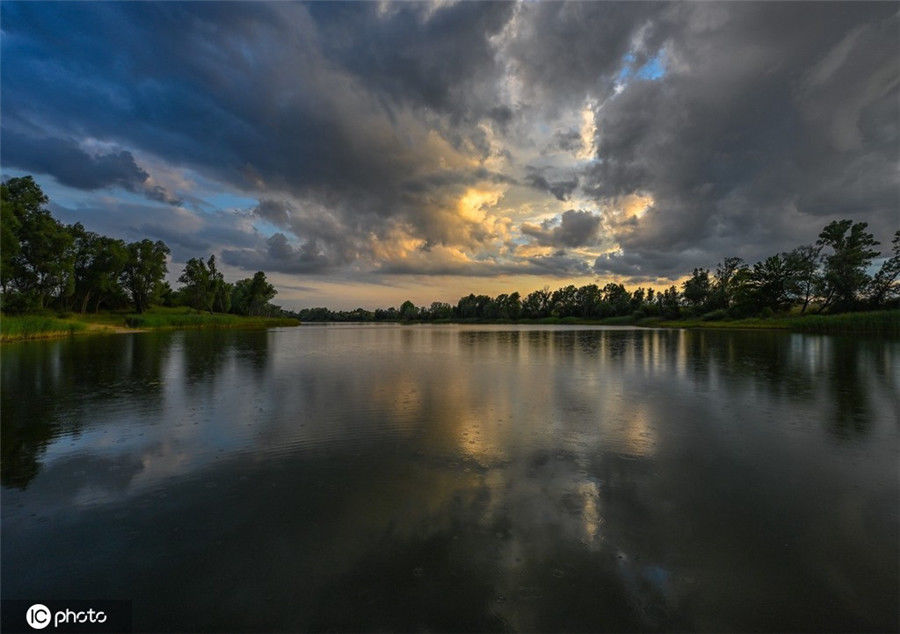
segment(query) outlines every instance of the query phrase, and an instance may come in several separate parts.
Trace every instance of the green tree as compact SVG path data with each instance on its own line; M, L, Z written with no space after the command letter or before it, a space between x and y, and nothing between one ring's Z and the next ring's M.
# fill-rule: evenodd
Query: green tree
M674 285L661 293L657 293L656 299L660 315L667 319L677 319L681 314L681 310L679 300L679 293Z
M527 317L532 318L541 318L549 316L549 311L551 294L546 286L544 289L534 291L528 295L522 303L522 314Z
M879 244L871 234L866 231L867 223L863 222L854 223L847 219L832 222L823 229L816 244L831 251L824 258L824 268L822 281L824 302L821 309L830 308L837 310L852 309L858 305L861 292L866 289L871 279L866 270L873 260L880 253L873 248Z
M231 293L231 311L238 314L259 316L272 311L268 303L278 293L275 289L266 279L264 271L257 271L252 278L245 278L234 283Z
M450 319L453 314L453 310L450 304L442 302L433 302L428 310L429 318L433 320L444 319Z
M599 316L600 303L602 302L602 295L599 287L595 284L590 284L578 288L575 293L574 301L578 315L585 319Z
M550 299L551 315L557 317L567 317L577 315L578 308L576 296L578 291L574 285L567 285L552 292Z
M104 236L86 230L79 222L68 228L74 240L73 250L74 254L73 270L74 282L74 294L76 305L82 313L86 312L92 300L96 312L103 302L119 300L124 294L120 281L129 257L128 249L123 241Z
M789 274L787 285L787 292L790 300L801 304L801 312L805 313L810 301L813 297L820 280L819 270L821 247L813 245L805 245L796 248L787 254L783 254Z
M767 307L777 311L787 303L789 286L790 272L786 260L780 255L773 255L754 265L751 279L755 289L758 307L763 308Z
M224 313L230 312L232 300L232 296L234 285L225 281L220 276L216 283L215 288L213 304L213 311Z
M708 269L699 268L695 268L691 277L682 284L683 297L690 306L696 309L700 309L708 304L711 290L711 286Z
M401 304L400 309L400 316L403 321L410 321L414 320L418 318L418 310L414 304L410 300L406 300Z
M500 305L500 310L501 316L508 319L517 320L521 316L522 306L520 295L518 292L514 292L507 295L502 303L498 301L497 303Z
M9 182L0 185L0 288L5 296L16 273L17 257L21 253L20 241L21 223L19 219L20 214L16 214L16 205L22 205L22 201L16 201L10 191Z
M892 250L891 255L883 264L872 280L869 290L869 301L874 307L879 307L896 298L900 291L897 280L900 275L900 230L896 231L892 240Z
M631 295L622 284L607 283L602 290L603 301L608 307L612 315L620 316L630 314L630 309Z
M66 228L55 219L45 207L49 200L31 176L10 179L0 186L0 205L3 209L2 220L3 224L2 247L4 252L0 261L0 279L4 293L4 308L24 310L44 307L52 297L70 294L73 262L72 244L73 238Z
M743 270L747 268L742 259L738 257L726 257L717 267L708 302L708 308L715 309L720 308L727 309L732 306L734 298L736 276Z
M148 239L127 244L128 260L125 266L122 278L124 286L130 295L136 311L141 313L148 308L157 290L161 290L162 281L167 271L166 258L170 252L168 247L161 241L154 242Z
M186 264L183 272L178 280L183 286L179 291L187 304L195 309L213 312L217 299L222 303L225 283L222 274L216 269L215 256L211 255L206 262L199 258L190 258Z

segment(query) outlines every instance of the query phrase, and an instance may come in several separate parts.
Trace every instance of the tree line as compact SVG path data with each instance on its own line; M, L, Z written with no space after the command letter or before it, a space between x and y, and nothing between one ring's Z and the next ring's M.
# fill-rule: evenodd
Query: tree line
M48 198L31 176L7 179L0 187L0 297L3 312L22 313L51 309L64 312L132 308L139 314L154 304L169 306L187 306L204 311L260 316L282 315L281 308L270 303L277 292L260 270L252 277L228 283L217 268L214 254L207 259L193 258L188 261L179 279L182 286L174 291L166 281L168 246L163 242L146 239L130 243L88 231L79 223L66 226L54 218L46 207Z
M429 307L418 307L408 300L398 308L367 310L335 311L321 307L304 309L292 314L302 321L400 321L501 320L568 318L597 320L614 317L638 319L654 317L667 319L700 318L709 320L769 316L796 308L802 313L809 311L832 313L892 308L900 306L898 279L900 272L900 231L895 232L890 252L874 276L869 271L874 259L879 256L878 243L867 229L867 223L839 219L825 226L814 243L771 256L751 266L738 257L727 257L712 271L706 268L695 268L680 289L673 285L662 291L641 287L630 291L621 284L566 286L553 291L546 288L522 296L517 292L495 296L469 294L454 304L434 301Z

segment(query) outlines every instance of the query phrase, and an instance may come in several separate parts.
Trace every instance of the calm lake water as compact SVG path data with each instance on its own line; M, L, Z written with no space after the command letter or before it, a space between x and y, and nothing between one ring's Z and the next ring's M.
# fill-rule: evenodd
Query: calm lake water
M2 596L8 599L131 599L137 630L372 631L897 630L900 590L900 341L781 333L485 326L322 325L264 331L200 331L88 337L2 346Z

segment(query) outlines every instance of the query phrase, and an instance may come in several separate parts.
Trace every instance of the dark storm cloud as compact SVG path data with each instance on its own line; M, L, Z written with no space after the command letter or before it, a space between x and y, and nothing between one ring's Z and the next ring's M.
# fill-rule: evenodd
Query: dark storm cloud
M516 8L512 2L460 2L445 6L422 3L396 3L392 5L365 2L361 3L313 3L310 12L317 25L325 55L353 73L359 80L390 99L403 101L415 107L425 107L448 113L459 119L486 114L501 124L509 121L513 115L510 109L493 101L485 84L492 84L500 71L490 41L507 23Z
M535 256L527 259L527 266L523 267L528 274L547 275L559 277L568 276L583 276L591 274L591 267L581 258L568 254L563 249L545 256Z
M615 252L605 254L598 257L593 266L593 271L600 276L612 275L625 277L637 282L653 281L670 275L676 277L689 271L684 270L683 254L677 253L666 253L660 252L644 254L629 252L619 253ZM705 261L712 261L711 254L704 254L696 253L695 258L698 262L708 257Z
M131 152L119 151L92 154L87 152L71 139L48 137L30 137L4 128L2 135L2 161L6 165L28 171L51 175L61 184L78 189L91 190L116 186L135 193L141 193L151 199L171 204L180 204L180 201L160 186L149 183L149 174L137 164Z
M601 217L585 210L567 210L557 218L543 221L540 225L523 224L521 228L522 233L536 239L537 244L546 246L575 247L596 244L601 221Z
M221 217L230 234L203 220L185 240L223 247L234 265L297 273L359 264L384 273L413 265L375 262L373 246L397 233L430 244L465 248L475 265L434 265L433 270L581 272L584 262L562 252L541 258L481 259L496 234L461 217L455 206L468 189L482 183L531 186L584 209L563 213L557 225L522 222L521 233L548 247L567 248L609 240L621 249L594 264L598 274L675 276L734 254L751 260L811 240L826 221L841 216L867 221L883 241L895 227L900 203L897 6L889 3L460 3L445 5L362 3L3 3L2 11L3 165L52 175L64 184L83 189L118 187L169 203L174 199L133 158L151 156L174 170L185 169L259 202L252 212L283 230L267 241ZM572 156L585 149L579 122L570 117L587 106L595 115L597 156L589 163ZM606 215L607 210L632 193L653 198L644 215L624 221ZM145 226L147 218L130 218L128 227ZM653 59L658 73L637 71ZM554 164L558 153L569 153L569 163ZM87 147L117 147L116 151L88 152Z
M552 110L567 102L583 100L587 96L606 96L612 91L625 55L632 52L640 63L656 51L660 42L654 18L668 7L662 3L630 2L545 2L523 4L515 27L515 37L509 41L506 51L515 67L521 74L525 91L529 96L542 102L542 107Z
M252 211L257 216L279 227L285 227L290 221L291 207L287 202L269 199L262 199L259 203Z
M292 247L284 233L275 233L266 240L264 247L247 249L225 249L222 253L224 263L248 270L259 270L286 273L316 273L330 268L337 264L333 255L328 253L315 237L306 241L298 247Z
M703 4L671 6L659 19L670 64L664 77L657 81L634 81L597 112L599 160L586 174L587 191L598 198L650 191L655 203L635 226L616 235L625 255L600 263L600 269L618 272L641 270L678 276L696 265L710 266L725 255L739 255L752 260L815 238L818 229L834 216L867 220L882 238L896 228L898 215L898 84L900 56L896 35L899 28L895 6L855 4Z
M432 243L480 239L480 233L454 228L445 208L482 176L472 168L471 153L489 151L477 112L501 121L513 116L489 93L497 72L489 39L503 26L514 6L501 3L463 3L443 8L401 3L381 14L376 3L344 4L115 3L47 6L4 3L4 88L4 117L19 129L76 130L81 135L140 150L252 195L292 198L325 209L342 234L357 241L371 234L382 235L399 221L417 236ZM307 222L306 240L314 238L328 250L344 251ZM455 172L457 183L437 192L433 181Z

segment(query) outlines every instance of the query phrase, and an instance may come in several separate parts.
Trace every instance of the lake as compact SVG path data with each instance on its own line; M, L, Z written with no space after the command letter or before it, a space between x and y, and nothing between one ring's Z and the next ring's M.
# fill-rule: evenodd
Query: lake
M136 631L430 631L897 630L900 589L900 341L771 332L657 330L603 327L308 325L284 329L163 332L6 344L2 348L2 591L4 600L130 599Z

